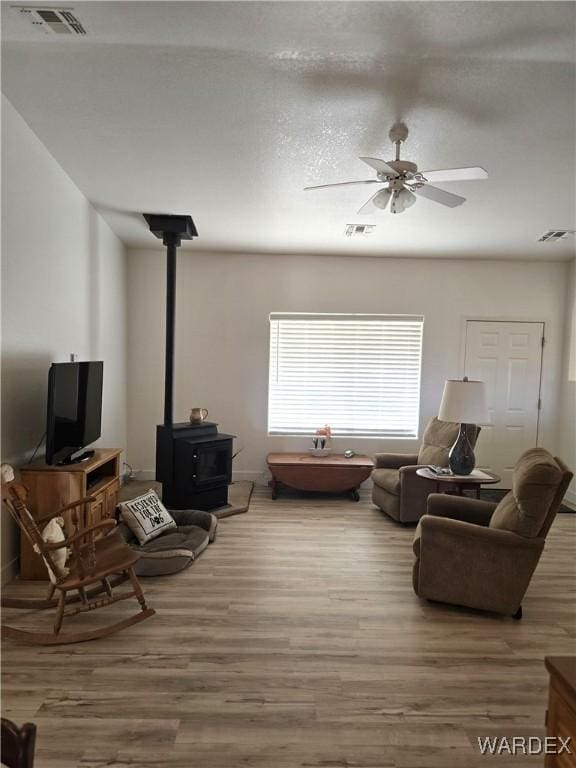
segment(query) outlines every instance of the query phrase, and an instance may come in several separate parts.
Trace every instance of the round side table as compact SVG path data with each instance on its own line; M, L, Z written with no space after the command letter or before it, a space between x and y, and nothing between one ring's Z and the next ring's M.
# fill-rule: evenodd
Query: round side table
M476 498L480 499L480 494L481 486L487 484L494 484L500 482L501 478L493 473L484 472L480 475L438 475L426 467L416 470L417 475L426 479L431 480L436 482L436 493L454 493L461 496L465 490L475 490L476 494Z

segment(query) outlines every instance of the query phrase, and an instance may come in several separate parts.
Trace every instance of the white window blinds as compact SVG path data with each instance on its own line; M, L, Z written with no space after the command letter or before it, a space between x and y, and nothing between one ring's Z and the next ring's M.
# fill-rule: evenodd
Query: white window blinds
M423 317L417 316L295 314L274 314L270 314L270 353L268 430L270 434L311 434L319 427L329 423L334 434L399 438L418 437L418 428Z

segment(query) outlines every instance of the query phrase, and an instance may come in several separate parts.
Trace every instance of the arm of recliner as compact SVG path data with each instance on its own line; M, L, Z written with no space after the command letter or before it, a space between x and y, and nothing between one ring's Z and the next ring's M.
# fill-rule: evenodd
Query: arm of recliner
M486 547L504 549L508 551L541 551L544 540L537 537L529 538L504 530L472 524L464 521L431 515L427 514L421 518L420 523L422 542L431 539L436 546L441 537L455 547L472 547L479 552Z
M380 468L399 469L405 466L417 464L418 454L381 453L374 454L375 467Z
M424 477L417 476L417 470L427 465L416 464L411 466L405 466L401 467L399 472L400 482L400 521L405 523L416 522L426 513L426 505L429 494L435 492L437 488L435 480L430 480Z
M493 512L497 505L496 503L483 501L459 496L454 496L445 494L433 493L428 496L427 505L427 514L433 516L453 519L481 526L488 526Z
M488 528L453 519L424 515L420 521L414 543L414 549L419 560L415 574L415 589L421 597L444 602L508 614L513 614L518 609L544 546L544 538L526 538L508 531Z

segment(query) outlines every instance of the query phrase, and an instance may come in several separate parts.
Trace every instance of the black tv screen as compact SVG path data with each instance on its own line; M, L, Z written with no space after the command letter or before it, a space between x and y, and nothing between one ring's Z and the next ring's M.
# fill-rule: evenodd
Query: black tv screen
M103 375L103 361L98 361L82 362L58 363L52 364L49 372L48 391L46 462L50 464L67 463L74 454L98 439L101 433L101 422Z

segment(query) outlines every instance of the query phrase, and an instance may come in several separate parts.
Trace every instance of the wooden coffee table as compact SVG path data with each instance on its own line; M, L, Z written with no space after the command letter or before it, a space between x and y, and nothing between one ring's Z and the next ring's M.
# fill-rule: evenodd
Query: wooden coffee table
M500 482L500 477L494 474L483 471L477 471L477 474L463 475L438 475L426 467L422 467L415 472L419 476L436 482L436 493L455 493L459 495L463 495L463 491L472 489L476 491L476 497L480 499L480 490L482 485L487 484L492 484Z
M309 453L270 453L267 457L267 463L272 475L271 486L273 499L277 498L279 487L284 486L303 491L332 492L350 492L355 501L359 500L358 489L362 482L368 478L374 468L374 462L370 457L363 455L355 455L349 459L339 454L331 454L324 456L314 456Z

